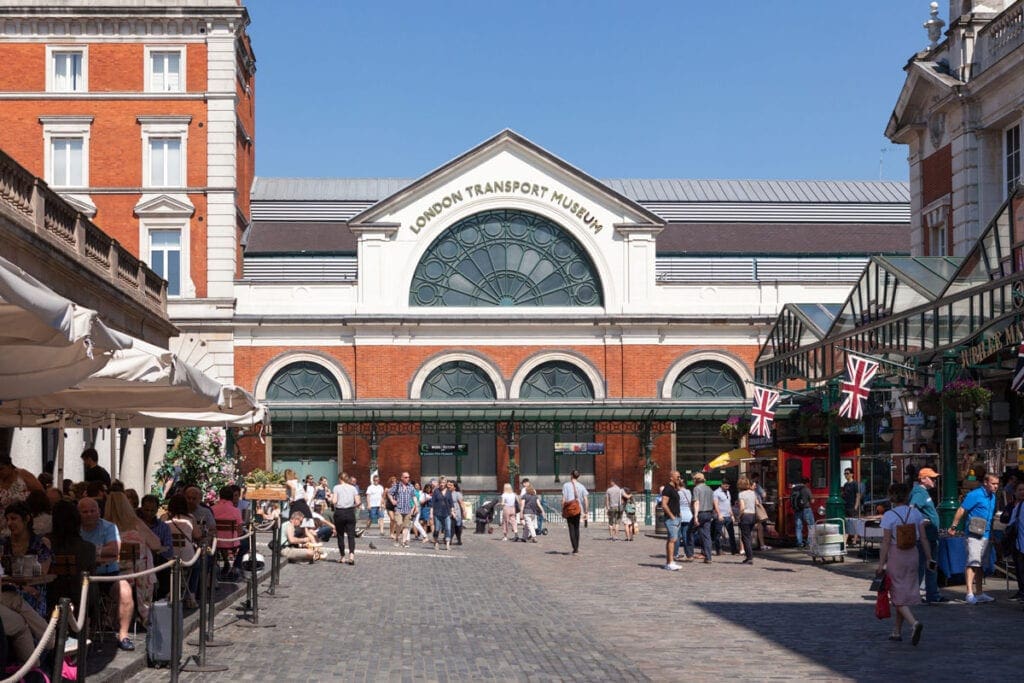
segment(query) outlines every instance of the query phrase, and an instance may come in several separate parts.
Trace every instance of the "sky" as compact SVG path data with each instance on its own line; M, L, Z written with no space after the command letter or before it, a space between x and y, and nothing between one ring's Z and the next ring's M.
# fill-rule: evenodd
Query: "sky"
M928 42L922 23L929 18L926 0L844 1L836 0L594 0L436 1L295 0L246 0L256 61L256 168L259 176L332 177L420 177L508 127L597 178L776 179L907 180L907 147L889 142L883 132L904 81L903 65ZM948 22L948 3L942 1L939 16Z

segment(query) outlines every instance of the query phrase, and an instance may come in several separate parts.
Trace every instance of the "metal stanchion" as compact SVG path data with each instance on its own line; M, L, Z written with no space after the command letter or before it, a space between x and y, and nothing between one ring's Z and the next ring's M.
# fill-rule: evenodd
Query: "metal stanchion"
M77 670L76 683L82 683L86 682L88 660L89 640L89 631L90 625L88 613L88 606L90 586L90 578L88 572L82 572L82 580L84 588L79 606L81 613L82 627L78 634L78 641Z
M61 598L56 608L59 615L56 636L52 653L53 658L52 681L59 681L63 680L63 663L67 637L68 637L68 625L67 621L69 612L70 599L66 598Z
M246 607L251 613L251 621L247 621L245 614L241 615L236 625L241 627L256 628L271 628L277 625L273 623L260 623L259 619L258 590L258 574L256 554L256 547L255 520L250 525L249 550L249 594Z
M281 555L282 545L280 537L281 522L279 517L274 520L272 531L273 537L270 544L271 554L271 573L269 587L264 596L276 599L288 598L287 594L278 593L281 563Z
M225 639L215 641L214 634L214 622L216 614L216 585L218 581L216 577L216 562L212 562L209 578L211 582L211 594L206 609L208 613L206 621L206 632L200 636L205 638L205 643L206 647L224 647L234 645L233 641Z
M181 559L176 557L171 574L171 598L170 602L171 616L171 648L170 679L172 683L177 683L179 677L181 664L180 659L182 647L183 625L178 618L180 608L182 584L182 572Z
M211 562L209 544L204 542L199 561L200 580L199 595L199 636L198 641L189 641L190 645L198 644L199 650L198 655L188 658L180 670L194 672L213 672L226 671L229 667L222 665L206 663L207 629L207 605L213 601L209 585L211 580L210 571L211 567L215 567L216 562ZM191 663L191 659L195 659L195 663Z

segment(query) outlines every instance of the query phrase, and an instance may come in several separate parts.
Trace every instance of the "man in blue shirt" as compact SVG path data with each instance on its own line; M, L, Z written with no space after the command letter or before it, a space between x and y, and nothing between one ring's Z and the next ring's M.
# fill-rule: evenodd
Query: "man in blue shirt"
M913 486L909 500L909 505L919 510L926 519L925 532L925 539L921 539L918 547L919 553L919 562L918 566L919 584L923 579L925 583L925 602L931 604L949 601L939 591L936 568L928 566L922 544L927 543L930 547L931 557L937 558L938 532L940 523L936 508L928 490L935 488L935 480L938 474L933 468L923 467L917 472L918 480Z
M955 535L957 527L963 518L967 516L966 537L967 559L965 573L967 588L966 603L971 604L995 601L983 592L984 560L988 556L990 533L996 505L996 494L999 484L998 476L987 473L981 486L968 493L956 512L949 533ZM976 518L984 519L984 532L977 534L969 532L971 520Z
M79 501L78 506L81 519L80 536L86 541L90 542L96 547L97 555L97 565L95 569L95 574L104 576L115 575L119 573L120 536L116 525L101 518L98 504L94 498L84 498Z

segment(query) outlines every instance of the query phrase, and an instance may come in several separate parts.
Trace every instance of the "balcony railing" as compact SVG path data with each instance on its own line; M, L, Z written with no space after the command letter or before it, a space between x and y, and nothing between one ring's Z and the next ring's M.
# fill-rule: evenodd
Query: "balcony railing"
M5 218L45 241L56 251L74 260L124 293L165 317L167 298L167 283L137 258L125 249L39 179L2 151L0 151L0 218Z
M979 31L976 50L976 60L978 67L976 74L989 68L1002 58L1017 48L1024 44L1024 0L1010 6Z

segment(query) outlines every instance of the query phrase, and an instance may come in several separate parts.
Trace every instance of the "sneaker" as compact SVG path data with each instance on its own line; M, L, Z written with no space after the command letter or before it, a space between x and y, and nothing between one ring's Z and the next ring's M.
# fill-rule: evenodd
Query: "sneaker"
M917 646L919 643L922 633L923 629L923 625L921 622L917 622L913 627L912 634L912 645Z
M134 651L135 647L131 639L127 637L125 637L118 642L118 646L120 650L127 651Z
M978 603L977 597L973 594L967 594L964 601L968 604L974 605Z
M996 599L985 593L976 596L977 603L983 603L994 602Z
M677 571L681 568L680 566L675 564L676 563L670 563L672 564L667 564L663 567L665 570L672 571Z

